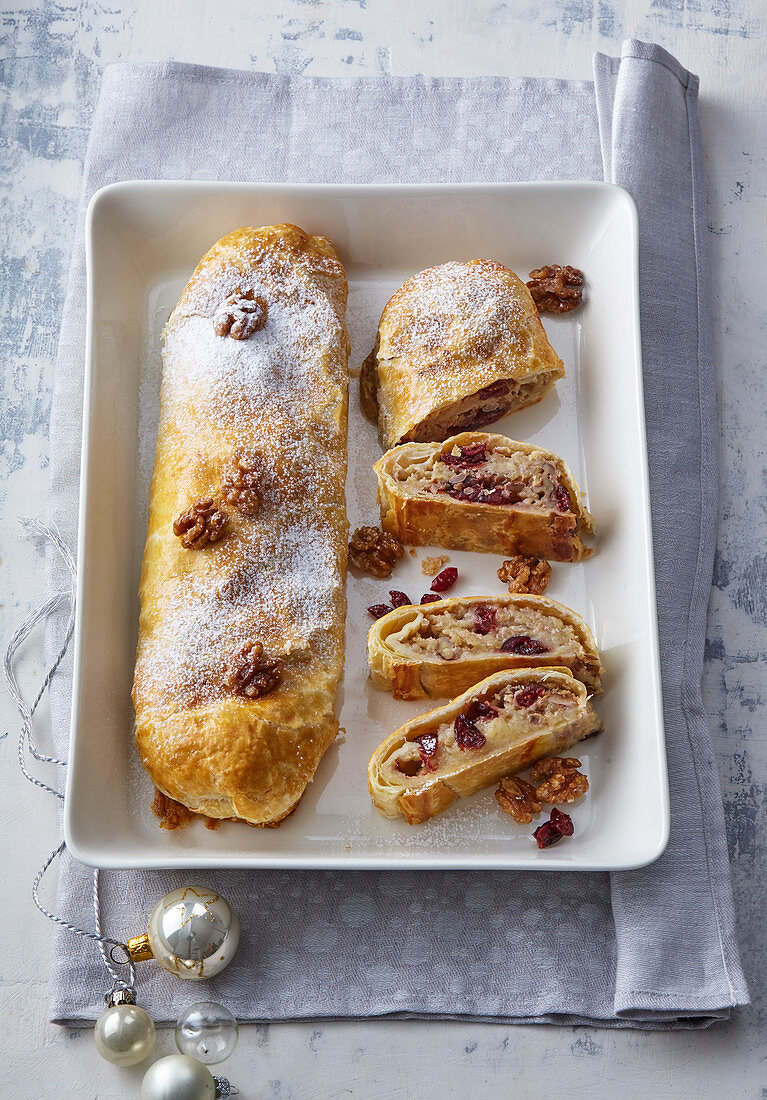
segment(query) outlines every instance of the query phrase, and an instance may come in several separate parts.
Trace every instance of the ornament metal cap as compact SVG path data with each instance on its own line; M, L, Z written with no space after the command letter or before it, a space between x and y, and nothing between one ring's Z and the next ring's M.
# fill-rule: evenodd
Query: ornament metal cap
M151 945L150 939L148 934L145 933L131 938L127 941L127 946L131 959L135 962L140 962L152 959L154 955Z
M137 1000L135 990L125 987L119 987L111 990L105 994L104 999L108 1007L125 1004L135 1005Z

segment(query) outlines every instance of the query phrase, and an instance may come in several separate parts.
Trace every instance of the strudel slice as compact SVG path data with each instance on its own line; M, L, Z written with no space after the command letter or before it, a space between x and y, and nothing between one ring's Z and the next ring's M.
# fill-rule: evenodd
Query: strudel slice
M564 372L563 364L548 341L529 290L513 271L494 260L477 259L466 262L453 261L418 273L404 283L386 305L381 316L375 348L362 368L361 381L362 406L371 418L377 417L382 445L387 449L401 442L442 440L460 431L492 423L507 413L539 401Z
M408 824L419 824L447 808L459 797L466 797L504 777L527 768L544 756L558 755L578 741L602 730L602 722L590 704L586 687L563 669L527 669L498 671L446 705L410 721L385 740L374 752L368 766L369 788L373 804L387 817L403 816Z
M339 727L333 704L343 667L347 538L345 503L348 338L344 320L348 282L333 243L287 224L241 229L218 241L200 262L165 327L160 419L140 589L141 609L133 695L136 713L135 736L141 760L161 794L197 813L213 818L238 818L260 826L275 826L294 809ZM167 828L184 817L176 813Z
M465 432L440 443L405 443L385 453L374 467L378 478L378 499L384 528L406 543L505 554L521 554L558 561L576 561L593 553L582 543L582 533L592 531L592 520L569 468L559 456L534 444L515 441L494 433Z
M547 666L565 667L592 692L600 691L602 668L593 635L584 620L572 610L544 596L509 594L493 596L471 596L450 598L419 606L399 606L373 623L368 634L368 660L374 685L402 699L455 696L500 669L529 668Z

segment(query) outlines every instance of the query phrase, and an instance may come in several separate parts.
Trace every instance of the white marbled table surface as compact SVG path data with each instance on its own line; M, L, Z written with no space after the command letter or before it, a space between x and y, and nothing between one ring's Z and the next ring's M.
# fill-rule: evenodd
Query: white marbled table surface
M702 1032L663 1033L412 1021L278 1024L243 1028L235 1055L221 1067L248 1100L512 1096L541 1097L767 1098L767 1035L765 1031L765 881L767 766L767 602L765 410L767 395L764 279L766 100L765 0L415 0L224 0L4 0L1 7L3 104L0 333L2 446L0 459L0 637L4 641L44 589L42 560L20 539L16 516L44 514L48 463L47 433L55 351L89 124L104 64L120 60L179 60L297 74L539 75L590 79L592 51L618 52L624 37L658 41L702 78L701 108L710 192L708 218L714 275L715 343L721 378L722 525L709 616L705 693L723 785L741 947L754 1003L727 1023ZM0 693L0 765L4 782L0 816L3 838L0 1096L110 1099L139 1096L140 1069L118 1071L98 1058L89 1031L66 1030L46 1022L51 927L34 908L28 887L56 837L55 806L23 781L16 767L17 720L9 699ZM30 644L24 664L29 685L39 673L38 644ZM174 1050L172 1033L162 1032L158 1046L164 1054Z

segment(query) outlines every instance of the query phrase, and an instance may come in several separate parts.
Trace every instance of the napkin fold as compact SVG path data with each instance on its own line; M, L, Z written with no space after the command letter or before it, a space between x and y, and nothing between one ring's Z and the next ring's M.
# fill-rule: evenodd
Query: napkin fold
M630 40L617 58L595 55L594 83L545 79L461 78L327 79L277 76L169 63L107 67L86 157L79 222L61 331L52 415L49 516L73 548L76 538L86 301L83 215L95 189L120 179L163 178L312 182L439 182L606 178L627 188L638 204L644 373L665 718L671 789L672 827L668 850L651 868L612 874L505 872L224 872L199 874L229 898L244 927L236 962L206 986L206 996L226 1003L241 1020L398 1016L663 1028L706 1026L749 999L737 952L720 788L700 692L706 612L716 535L717 431L704 214L705 195L697 104L698 80L660 47ZM102 1012L106 976L94 947L60 931L52 966L51 1019L71 1025L90 1024ZM161 895L191 878L189 873L109 872L102 874L102 919L106 934L121 939L140 930ZM57 908L69 919L90 928L91 871L64 855ZM156 966L140 970L141 1001L160 1024L175 1021L179 985ZM67 754L71 657L50 690L56 751ZM63 613L50 619L46 645L56 652L65 625ZM48 560L49 589L61 587L58 562Z

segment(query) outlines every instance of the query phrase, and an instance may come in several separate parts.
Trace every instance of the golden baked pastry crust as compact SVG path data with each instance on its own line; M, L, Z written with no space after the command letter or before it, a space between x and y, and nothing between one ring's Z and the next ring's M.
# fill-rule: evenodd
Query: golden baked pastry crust
M583 502L580 491L566 463L559 456L536 445L512 440L500 435L474 431L459 434L439 443L405 443L385 453L374 466L378 479L378 499L383 527L403 542L415 545L436 545L451 549L473 550L506 555L519 554L559 561L577 561L593 553L582 542L581 533L593 531L593 520ZM434 466L443 456L476 443L484 443L489 453L499 448L511 455L529 456L547 465L558 483L567 491L570 507L568 511L463 501L443 493L425 492L420 484L406 484L415 473L425 483L434 480Z
M589 703L586 686L571 677L566 669L503 670L487 678L451 702L406 723L381 743L371 756L368 769L369 789L373 804L387 817L403 816L408 824L419 824L445 809L459 797L466 797L497 782L504 776L525 770L542 757L557 755L578 741L600 731L603 723ZM533 707L522 707L505 722L497 722L493 733L486 725L487 741L481 749L447 750L448 762L441 766L438 755L432 771L424 766L420 775L398 774L396 763L398 752L407 760L407 744L426 734L432 734L446 723L452 723L475 701L491 698L504 689L521 690L528 685L539 685L552 693L564 693L570 700L559 713L532 723Z
M398 289L382 311L374 352L362 371L361 385L366 414L374 418L377 403L379 432L384 449L409 440L441 440L465 428L487 424L508 412L540 400L557 379L565 375L563 364L549 343L528 288L513 271L494 260L477 259L466 262L451 262L416 273ZM509 383L506 393L485 399L474 395L502 381Z
M345 511L348 338L345 325L347 281L333 244L291 225L241 229L220 240L199 263L164 331L161 411L140 588L141 609L134 689L136 743L142 762L159 790L196 813L213 818L237 818L262 826L277 824L294 809L336 733L335 694L342 671L348 526ZM284 665L275 689L256 699L237 694L231 680L232 660L242 648L255 642ZM185 549L172 523L199 500L215 498L230 517L224 536L202 549ZM230 295L264 299L267 323L241 340L215 330ZM221 499L226 471L244 455L258 474L258 491L242 511Z
M411 700L434 697L454 697L501 669L544 667L565 667L592 692L600 692L602 667L593 635L585 621L572 610L547 597L527 594L506 594L502 595L453 597L419 606L408 605L396 608L373 623L369 630L367 652L372 681L378 689L391 691L395 698ZM433 645L434 652L419 651L412 643L413 636L422 634L424 630L437 637L428 625L443 622L446 616L459 623L475 620L477 608L489 608L494 618L501 609L509 609L515 614L515 627L502 632L509 636L522 634L540 641L549 623L556 633L572 633L572 645L551 647L549 653L527 654L481 648L490 631L477 635L477 650L461 647L461 627L454 631L457 643L447 642L449 660L439 655L439 644ZM455 656L456 646L461 655ZM556 630L561 625L566 631Z

